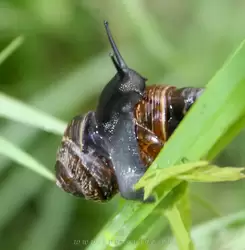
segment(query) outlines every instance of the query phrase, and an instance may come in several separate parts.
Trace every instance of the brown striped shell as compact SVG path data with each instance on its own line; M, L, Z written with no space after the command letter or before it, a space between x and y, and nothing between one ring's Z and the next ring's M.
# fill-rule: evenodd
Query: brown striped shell
M161 85L157 86L156 85L147 87L143 100L136 105L135 110L135 117L137 122L136 131L142 159L146 166L147 167L152 163L161 149L181 120L183 116L184 102L183 98L176 92L176 87L167 85ZM174 116L175 113L177 117Z

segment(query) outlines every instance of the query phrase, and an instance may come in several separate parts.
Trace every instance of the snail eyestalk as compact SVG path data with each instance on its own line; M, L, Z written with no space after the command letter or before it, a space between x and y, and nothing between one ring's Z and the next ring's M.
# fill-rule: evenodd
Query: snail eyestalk
M114 58L113 62L116 67L117 68L117 70L119 65L121 71L123 70L127 70L128 68L119 51L112 36L111 32L109 28L109 23L106 21L104 21L104 24L109 41L113 50L113 52L117 60L117 65L117 66L115 64L114 62L115 58Z
M124 76L124 72L120 66L117 62L115 58L114 54L110 53L109 56L110 56L113 63L117 71L121 78L122 77Z

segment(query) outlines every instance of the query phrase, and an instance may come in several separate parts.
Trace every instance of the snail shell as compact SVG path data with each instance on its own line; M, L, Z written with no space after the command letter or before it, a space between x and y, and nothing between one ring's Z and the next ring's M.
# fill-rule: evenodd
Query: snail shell
M94 143L93 132L90 131L91 127L91 123L90 123L94 116L94 112L90 112L83 116L76 116L68 125L63 136L60 148L58 150L56 163L55 167L56 171L56 184L65 191L74 195L88 199L103 201L110 199L118 191L117 182L110 158L102 149L100 146Z

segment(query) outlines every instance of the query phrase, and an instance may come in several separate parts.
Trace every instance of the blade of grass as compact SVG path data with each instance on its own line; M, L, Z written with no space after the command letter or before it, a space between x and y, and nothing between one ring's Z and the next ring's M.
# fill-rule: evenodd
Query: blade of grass
M190 190L189 186L187 182L183 182L185 183L181 183L184 185L183 189L184 189L179 200L176 205L176 206L178 209L181 217L183 221L183 223L187 231L190 231L192 223L191 210L189 195Z
M176 205L180 207L179 212L182 222L181 227L186 231L182 235L182 241L190 241L189 236L187 237L188 233L186 229L188 229L190 225L190 221L191 219L189 215L190 211L188 204L188 200L185 199L187 194L188 186L186 182L182 182L182 183L173 188L164 198L157 207L145 221L139 226L142 231L147 231L143 234L138 233L139 240L135 237L133 238L136 243L134 247L140 247L141 245L145 247L149 244L150 247L151 243L162 244L161 247L168 245L168 239L161 239L156 241L155 238L148 239L143 237L146 233L147 236L149 232L148 229L143 227L146 222L147 226L152 225L151 231L155 231L155 235L158 235L166 226L166 221L163 215L173 208L171 207L176 207ZM131 242L131 235L126 242L126 246L123 248L128 248L133 245ZM166 187L163 187L161 189L165 191ZM149 224L149 220L152 216L152 220ZM159 220L161 220L162 224L158 224ZM142 241L140 239L146 239ZM137 230L139 228L136 228L136 232ZM168 182L171 183L171 181ZM153 225L156 224L156 226ZM153 237L153 235L150 236Z
M163 233L164 231L168 226L166 218L162 215L162 211L161 211L156 215L155 213L152 217L152 214L150 220L144 221L144 225L145 224L143 229L141 227L136 229L139 233L138 232L138 237L137 239L134 235L131 239L131 235L130 237L126 242L126 243L122 248L123 250L134 249L148 249L148 245L152 245L156 246L158 244L162 245L161 246L161 247L166 246L168 243L166 238L164 239L163 240L161 236L161 240L154 240L161 235L165 235ZM156 221L156 225L152 223ZM142 229L144 232L142 235ZM156 219L157 216L157 221Z
M5 156L20 164L25 167L30 169L40 175L52 181L56 180L55 179L54 175L44 166L28 154L7 140L1 137L0 138L0 154Z
M1 116L8 119L9 119L26 124L27 125L32 126L36 128L41 129L45 131L54 133L59 135L63 133L65 129L66 125L66 123L36 108L26 104L20 101L6 95L2 93L0 93L0 118Z
M188 182L181 182L178 186L174 187L167 197L162 200L162 203L166 203L162 211L168 220L173 233L176 239L180 250L193 250L194 248L191 238L190 233L191 220L191 216L189 204L189 199L187 199Z
M22 45L24 41L24 37L22 36L18 36L20 37L15 38L4 50L0 52L0 67L2 63L12 54Z
M239 180L245 178L245 176L243 172L245 168L223 167L219 167L215 165L212 165L207 162L203 161L198 161L193 163L187 163L179 165L174 165L170 167L166 168L157 168L151 171L152 172L148 171L135 186L136 189L141 188L145 188L145 198L149 197L149 196L156 187L165 181L171 178L174 178L191 182L215 182L234 181Z
M186 250L193 249L192 243L189 239L189 235L188 235L181 216L176 206L175 206L171 209L166 211L165 214L165 215L168 219L174 235L175 235L176 240L179 248L179 250Z
M205 92L183 120L164 148L156 159L154 163L161 167L167 167L175 164L181 161L184 157L192 161L197 161L206 156L221 137L226 135L230 127L237 123L240 117L244 116L245 108L245 101L243 95L245 91L245 86L244 82L245 76L245 48L244 41L231 58L227 61L223 67L210 81ZM112 240L121 229L121 224L117 223L117 220L122 219L124 222L124 229L129 235L138 224L151 213L154 208L158 203L150 205L151 209L146 210L147 205L143 204L140 206L135 203L131 203L132 212L127 215L128 220L124 220L124 215L123 212L119 212L98 235L95 240L99 242L105 240L103 236L103 231L108 233ZM137 218L141 217L141 221L136 220L133 228L130 220L134 220L134 215L137 211ZM245 124L241 124L233 135L239 133ZM227 145L224 143L219 151ZM125 206L130 206L129 201ZM100 247L96 249L104 249L104 247ZM215 156L219 150L212 155ZM164 196L159 197L160 201ZM92 249L90 245L87 249ZM230 142L227 139L226 143Z

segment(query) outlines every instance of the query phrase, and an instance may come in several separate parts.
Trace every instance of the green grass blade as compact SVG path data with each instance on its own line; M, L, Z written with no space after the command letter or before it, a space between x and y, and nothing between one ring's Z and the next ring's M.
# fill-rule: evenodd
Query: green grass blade
M187 115L177 129L154 162L159 167L168 167L182 161L184 157L191 161L197 161L206 156L218 142L221 137L228 137L230 138L211 155L215 156L220 150L224 148L231 138L227 133L230 127L234 126L245 113L245 101L244 97L245 89L245 47L243 42L236 52L227 62L224 66L211 80L208 84L205 92L200 98ZM133 209L126 216L133 219L137 212L135 223L135 227L132 227L131 221L125 219L123 227L128 236L136 226L153 211L154 207L158 204L150 205L151 209L146 209L147 205L138 205L128 202L125 206L129 206ZM123 211L117 214L99 234L95 240L100 241L104 232L115 235L121 230L122 226L116 219L123 216ZM242 128L245 124L242 123L237 129L233 136L241 131ZM163 199L164 196L160 194L159 200ZM150 169L148 171L154 171ZM126 236L124 240L128 238ZM102 246L100 249L104 249Z
M148 198L156 187L162 183L172 178L175 178L179 180L183 180L191 182L215 182L234 181L239 180L245 178L245 176L242 172L245 168L223 167L222 168L215 165L211 165L207 162L203 161L197 161L197 162L178 165L174 165L167 168L157 168L151 171L148 171L135 186L137 189L141 188L145 188L145 198Z
M0 65L12 54L22 45L24 41L24 37L22 36L18 36L20 37L15 38L4 50L0 52Z
M62 135L65 129L66 125L66 123L44 112L15 99L6 95L2 93L0 93L0 118L2 115L2 117L19 122L23 123L27 125L32 126L39 129L57 134Z
M157 207L151 214L147 220L142 223L146 223L147 226L152 225L151 229L142 227L141 230L145 230L145 234L139 233L139 239L133 237L135 245L134 248L143 246L146 247L152 243L166 245L168 244L168 240L162 237L158 240L155 240L154 235L158 235L166 228L166 224L163 215L169 212L174 207L178 206L177 210L181 218L181 225L184 231L182 235L183 241L190 242L190 237L188 231L190 223L189 218L190 220L190 211L189 207L185 198L187 193L188 187L187 183L183 182L174 187L169 185L173 185L174 181L169 181L169 184L165 185L161 190L166 190L168 186L171 191L165 196ZM126 249L134 245L129 243L131 243L131 237L130 237L123 249L126 248ZM148 219L153 217L150 224ZM162 222L159 224L159 220ZM167 219L172 219L171 217ZM191 249L190 247L186 249ZM151 237L149 238L146 237Z
M184 187L184 190L179 200L176 205L177 209L178 209L184 225L187 231L190 231L192 223L191 212L191 208L189 196L190 189L189 186L186 182L183 183Z
M186 229L184 225L183 218L182 218L178 208L175 206L171 209L166 211L165 214L165 215L168 219L174 235L175 235L175 237L179 247L179 250L189 250L194 249L187 230Z
M134 237L132 239L130 238L122 248L123 250L142 249L148 249L148 245L154 245L155 248L159 243L160 247L162 247L167 245L168 244L167 239L163 237L164 233L164 231L168 226L167 220L166 219L162 214L162 210L157 213L156 215L154 212L151 216L150 220L144 222L145 224L143 229L144 233L142 233L142 229L141 227L136 229L138 231L139 229L139 234L138 238ZM162 239L155 239L161 236L160 238ZM156 219L157 216L157 221Z
M174 188L172 190L161 202L157 207L151 214L135 231L139 231L138 238L130 236L122 250L133 249L148 249L152 244L155 249L163 248L167 247L172 239L163 232L167 227L167 220L162 216L164 215L167 217L171 225L173 224L174 230L175 233L176 228L182 228L182 230L180 233L177 229L177 236L182 249L193 249L193 244L192 246L189 232L191 224L191 217L189 200L188 193L188 186L186 182L182 182ZM172 217L172 212L178 214L179 219L176 223L176 215ZM185 242L188 242L186 248L185 248ZM136 233L134 231L133 235Z
M170 226L177 241L180 250L193 250L194 248L190 235L191 216L189 204L189 199L187 199L188 183L186 182L181 182L180 184L173 188L169 194L162 201L163 207L162 212L167 218L169 222Z
M224 167L208 166L206 166L206 167L192 171L189 173L182 174L176 177L179 179L194 182L212 182L212 183L216 182L235 181L240 180L245 178L245 176L242 172L245 168Z
M1 137L0 138L0 154L9 158L17 163L18 163L25 167L30 169L40 175L52 181L56 180L55 179L54 175L47 168L37 161L35 159L7 140Z

